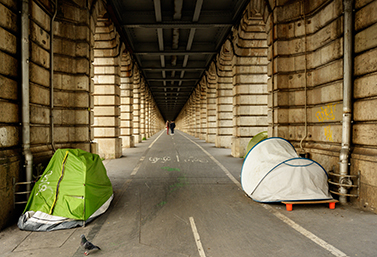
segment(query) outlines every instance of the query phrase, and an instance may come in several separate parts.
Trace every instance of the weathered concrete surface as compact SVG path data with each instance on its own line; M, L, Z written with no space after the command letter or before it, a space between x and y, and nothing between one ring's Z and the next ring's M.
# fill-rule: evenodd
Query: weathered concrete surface
M104 161L114 188L115 197L109 210L84 228L80 228L51 232L34 232L20 231L15 225L0 233L0 256L28 256L83 256L83 250L79 247L80 235L85 234L91 242L100 246L103 249L90 255L97 256L199 256L191 221L195 224L203 249L204 256L341 256L373 256L377 250L375 232L371 227L377 226L377 215L360 211L348 206L338 206L332 211L325 205L295 205L293 212L287 212L283 204L272 204L266 205L254 202L244 194L241 188L226 175L225 170L238 182L243 159L230 157L230 149L220 149L179 131L172 136L162 131L146 141L123 151L124 158ZM321 240L322 247L302 234L314 235ZM283 220L294 225L301 233L294 229Z

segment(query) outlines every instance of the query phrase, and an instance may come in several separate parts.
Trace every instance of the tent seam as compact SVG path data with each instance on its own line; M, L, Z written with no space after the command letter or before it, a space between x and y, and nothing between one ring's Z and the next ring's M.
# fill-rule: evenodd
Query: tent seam
M56 204L59 192L59 190L60 184L64 174L65 163L68 155L69 151L66 151L65 157L64 158L62 164L61 174L59 178L56 190L54 201L49 212L50 215L52 215L53 210Z

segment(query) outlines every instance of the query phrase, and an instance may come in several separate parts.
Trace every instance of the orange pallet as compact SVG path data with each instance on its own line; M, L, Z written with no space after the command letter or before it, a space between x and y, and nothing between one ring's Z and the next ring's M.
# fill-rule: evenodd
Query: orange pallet
M331 209L335 209L335 204L340 201L334 199L332 200L328 200L310 201L283 201L282 204L283 202L286 206L286 210L288 211L292 211L293 207L293 204L316 204L329 203L329 208Z

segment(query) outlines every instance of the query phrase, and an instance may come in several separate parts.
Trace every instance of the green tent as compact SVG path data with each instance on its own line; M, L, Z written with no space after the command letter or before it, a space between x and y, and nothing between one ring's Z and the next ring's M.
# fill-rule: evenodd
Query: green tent
M264 132L261 132L254 136L249 142L247 146L246 152L244 156L245 158L249 152L254 146L255 145L261 141L267 138L268 138L268 134L267 131L262 131Z
M106 211L113 197L113 189L101 159L98 155L89 153L79 149L58 149L53 156L44 172L33 188L23 214L20 218L18 224L21 229L28 230L47 231L55 229L61 229L81 225ZM48 221L47 224L39 224L40 220ZM54 223L57 219L59 224Z

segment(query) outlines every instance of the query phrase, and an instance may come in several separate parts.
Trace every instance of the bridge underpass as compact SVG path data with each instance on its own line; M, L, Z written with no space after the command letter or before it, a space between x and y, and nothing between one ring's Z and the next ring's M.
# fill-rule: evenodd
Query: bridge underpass
M83 250L79 247L80 235L85 234L91 242L101 247L101 251L90 253L94 256L201 256L353 256L373 256L377 250L375 230L370 228L377 226L377 216L371 213L365 213L350 206L337 206L335 210L330 210L327 205L298 205L289 213L282 204L262 204L255 202L245 195L240 187L239 181L242 159L230 157L230 149L219 148L180 131L176 131L175 135L169 135L163 130L124 153L124 157L117 159L104 161L114 188L115 197L108 211L84 227L51 232L35 232L21 231L14 225L0 232L0 256L28 256L83 256Z
M156 137L164 127L166 119L175 119L179 130L221 149L210 149L214 151L228 151L226 156L240 157L244 155L247 142L260 131L268 131L268 135L282 137L290 141L299 153L308 156L338 176L334 181L352 185L348 191L342 186L343 198L360 209L342 214L342 218L360 214L354 221L371 217L362 211L377 212L377 181L374 167L377 161L376 113L375 109L377 96L376 75L377 46L375 42L377 1L323 0L317 1L217 0L180 1L84 1L46 0L14 1L0 0L0 58L5 64L0 69L0 200L0 230L12 225L22 210L22 205L15 205L13 190L14 182L30 181L42 171L57 148L78 148L95 153L108 160L119 158L125 171L132 166L130 173L109 169L116 188L122 192L122 187L137 164L128 164L138 147ZM362 224L362 233L352 226L338 233L354 238L364 233L373 238ZM322 232L309 229L316 235L349 254L351 250L330 240ZM225 166L235 162L233 176L238 180L241 159L226 158ZM327 227L341 227L340 219L321 216ZM216 175L209 172L200 182L214 183ZM304 217L293 216L300 225L311 224ZM313 210L320 216L322 208L312 207L305 214L308 218ZM160 194L170 180L164 182L156 180ZM332 214L349 209L336 208ZM347 175L352 176L353 181L346 180ZM344 223L354 225L349 218ZM124 186L133 186L136 180ZM192 214L193 219L198 222L197 216Z

